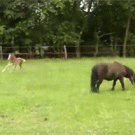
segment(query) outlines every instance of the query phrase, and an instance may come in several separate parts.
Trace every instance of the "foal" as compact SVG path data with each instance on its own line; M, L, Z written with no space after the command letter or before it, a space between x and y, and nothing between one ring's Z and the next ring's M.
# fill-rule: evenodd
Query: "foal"
M22 63L26 61L25 59L18 57L20 58L16 58L14 54L9 54L8 58L9 62L8 65L1 71L4 72L5 71L7 67L14 65L14 67L15 69L18 63L19 65L21 70L22 66ZM12 70L12 69L11 68L11 70Z

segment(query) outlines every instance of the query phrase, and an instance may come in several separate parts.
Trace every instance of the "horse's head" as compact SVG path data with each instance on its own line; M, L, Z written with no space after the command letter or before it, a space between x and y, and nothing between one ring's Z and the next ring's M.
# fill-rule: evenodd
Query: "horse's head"
M129 78L132 84L135 85L135 73Z
M132 78L133 78L133 83L135 86L135 72Z
M129 79L134 86L135 84L135 74L133 70L128 67L124 65L125 69L126 69L126 73L125 77L128 78L129 78Z

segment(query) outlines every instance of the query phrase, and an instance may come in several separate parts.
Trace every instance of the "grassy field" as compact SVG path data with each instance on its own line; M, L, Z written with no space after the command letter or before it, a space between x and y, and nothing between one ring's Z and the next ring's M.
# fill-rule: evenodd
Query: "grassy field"
M110 134L119 135L130 135L135 133L135 89L127 79L125 83L126 90L122 92L120 83L117 83L115 91L110 91L112 86L112 82L104 81L100 88L100 93L90 93L90 74L92 66L97 63L102 62L113 62L115 59L126 65L130 67L135 71L135 59L131 58L124 58L126 59L118 58L88 58L86 59L71 59L67 60L57 59L29 60L24 63L22 71L19 70L19 67L10 74L8 69L4 73L0 72L0 134L27 134L34 135L38 134L41 135L45 134L52 135L50 134L57 135L106 135ZM1 63L0 70L2 70L7 65L7 60Z

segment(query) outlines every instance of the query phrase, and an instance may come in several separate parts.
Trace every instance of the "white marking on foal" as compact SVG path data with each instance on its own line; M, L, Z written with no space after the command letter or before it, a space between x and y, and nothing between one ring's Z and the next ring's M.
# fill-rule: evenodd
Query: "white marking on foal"
M9 61L11 57L11 54L9 54L8 59Z

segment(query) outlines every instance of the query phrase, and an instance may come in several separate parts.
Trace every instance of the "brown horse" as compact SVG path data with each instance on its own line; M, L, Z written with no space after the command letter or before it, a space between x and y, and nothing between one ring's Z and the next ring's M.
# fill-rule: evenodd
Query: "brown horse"
M7 67L14 65L14 67L15 69L18 63L19 65L21 70L22 66L22 63L26 61L25 59L18 57L20 58L16 58L14 54L9 54L8 58L9 62L8 65L1 71L4 72L5 71ZM12 69L11 68L11 70L12 70Z
M116 86L116 81L119 80L121 84L122 88L123 91L125 89L124 82L123 78L125 77L129 79L133 85L135 82L135 74L133 70L126 66L121 64L118 62L114 62L112 63L101 63L96 65L92 68L91 81L91 91L94 92L99 92L99 87L102 82L104 79L109 81L112 80L113 80L113 85L111 90L114 90L115 84Z

